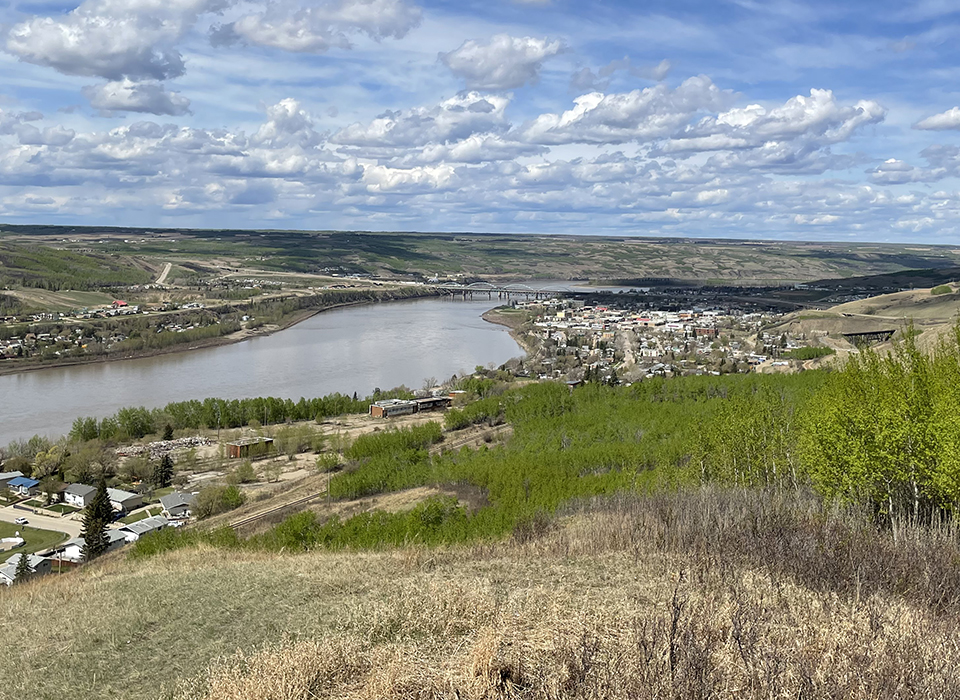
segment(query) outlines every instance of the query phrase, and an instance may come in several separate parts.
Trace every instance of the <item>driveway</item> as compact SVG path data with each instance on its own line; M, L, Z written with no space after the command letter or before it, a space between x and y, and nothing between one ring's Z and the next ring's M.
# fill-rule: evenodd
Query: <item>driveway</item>
M0 521L15 523L16 518L25 517L29 522L29 526L37 528L62 532L67 534L70 539L79 537L82 529L82 521L73 519L68 516L63 518L44 515L37 515L31 512L7 506L0 508Z

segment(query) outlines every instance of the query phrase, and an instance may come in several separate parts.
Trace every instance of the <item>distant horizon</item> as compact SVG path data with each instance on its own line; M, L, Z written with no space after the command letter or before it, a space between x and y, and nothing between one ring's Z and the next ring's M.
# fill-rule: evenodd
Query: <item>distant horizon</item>
M600 235L960 245L960 91L953 89L960 57L960 5L924 0L920 3L732 0L631 3L626 0L496 0L486 3L452 3L442 0L125 0L15 0L0 9L0 218L93 224L106 218L121 226L305 229L569 234L582 227Z
M885 241L868 239L846 240L831 239L767 238L745 238L733 236L720 236L638 233L586 233L523 231L414 230L323 228L282 228L278 227L210 226L127 225L86 223L25 223L6 221L0 223L0 235L5 227L51 227L107 230L111 229L150 232L160 231L211 232L220 231L278 233L302 233L306 234L329 233L419 235L508 236L559 236L587 238L628 238L678 241L709 241L738 242L754 244L777 243L824 245L880 246L920 246L942 248L956 248L960 243L938 242L926 242L914 240Z

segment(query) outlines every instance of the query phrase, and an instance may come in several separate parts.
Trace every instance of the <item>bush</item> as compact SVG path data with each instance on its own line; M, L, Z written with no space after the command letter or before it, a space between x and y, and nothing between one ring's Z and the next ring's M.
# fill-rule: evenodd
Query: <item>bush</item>
M944 284L935 287L931 289L931 295L940 295L949 294L953 293L953 289L949 286L951 285Z
M835 350L827 347L822 347L812 346L799 348L784 353L780 356L785 359L794 359L804 361L832 355L835 354Z
M204 487L198 494L193 510L199 519L203 519L238 508L246 502L246 495L235 485L212 485Z

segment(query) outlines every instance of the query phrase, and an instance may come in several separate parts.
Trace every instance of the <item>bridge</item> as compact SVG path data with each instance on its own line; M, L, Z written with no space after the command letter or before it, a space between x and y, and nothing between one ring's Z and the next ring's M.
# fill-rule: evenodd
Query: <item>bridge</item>
M890 339L897 331L884 329L880 330L851 333L844 333L841 335L855 346L867 345L873 343L881 343Z
M578 291L565 286L552 285L534 286L518 283L499 285L486 282L476 282L469 285L443 284L429 285L445 294L456 296L471 297L475 295L486 294L489 299L495 294L500 298L510 298L515 295L533 299L548 298L558 295L573 295L591 293L583 290Z

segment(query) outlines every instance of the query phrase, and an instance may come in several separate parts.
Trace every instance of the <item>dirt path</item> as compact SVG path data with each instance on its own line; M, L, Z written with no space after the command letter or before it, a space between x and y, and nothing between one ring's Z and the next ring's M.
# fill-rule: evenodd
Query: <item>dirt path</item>
M172 263L167 262L163 270L155 282L155 284L160 285L164 284L172 268Z

